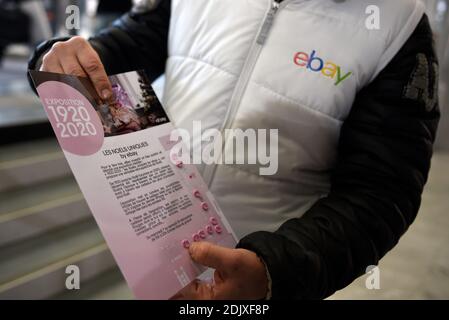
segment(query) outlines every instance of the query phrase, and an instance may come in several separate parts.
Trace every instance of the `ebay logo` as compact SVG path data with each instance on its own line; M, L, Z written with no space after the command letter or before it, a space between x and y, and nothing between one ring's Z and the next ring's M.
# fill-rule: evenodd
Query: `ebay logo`
M314 50L309 54L303 52L299 52L295 53L293 60L298 67L305 68L310 71L315 72L319 72L325 77L327 77L335 81L334 85L337 86L342 83L352 75L352 72L343 72L340 66L333 62L329 61L325 62L322 58L318 57L316 51Z

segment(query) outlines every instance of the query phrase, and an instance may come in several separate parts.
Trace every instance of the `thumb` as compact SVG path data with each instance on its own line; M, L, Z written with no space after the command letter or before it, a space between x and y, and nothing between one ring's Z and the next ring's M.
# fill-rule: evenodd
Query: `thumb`
M226 270L226 267L232 262L234 258L234 254L233 249L223 247L207 242L195 242L190 245L189 251L191 258L196 262L202 265L221 270Z

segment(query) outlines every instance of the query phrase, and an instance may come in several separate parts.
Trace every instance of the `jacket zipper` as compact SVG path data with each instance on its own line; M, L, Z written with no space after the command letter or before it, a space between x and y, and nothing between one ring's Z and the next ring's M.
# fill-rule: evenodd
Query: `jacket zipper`
M255 65L273 24L276 15L281 7L281 2L283 7L291 0L270 0L271 2L270 8L266 14L248 54L241 73L237 81L233 94L232 94L228 111L225 117L224 123L221 129L221 133L223 138L222 150L219 158L221 158L224 154L227 138L225 135L226 130L232 127L234 120L236 114L242 98ZM210 187L215 175L217 167L217 163L209 166L206 166L203 174L203 178L209 187Z

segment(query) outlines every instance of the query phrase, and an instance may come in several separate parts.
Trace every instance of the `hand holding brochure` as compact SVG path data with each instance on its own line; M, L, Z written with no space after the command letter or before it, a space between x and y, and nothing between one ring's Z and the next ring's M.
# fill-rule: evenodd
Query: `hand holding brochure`
M170 134L174 128L154 92L144 71L129 72L110 77L115 97L114 102L105 103L97 94L92 84L87 78L45 72L29 71L60 145L88 204L129 286L138 299L168 299L204 272L204 268L192 262L187 249L193 241L207 241L227 247L235 246L235 237L227 222L194 165L182 163L170 150L179 141L170 141Z

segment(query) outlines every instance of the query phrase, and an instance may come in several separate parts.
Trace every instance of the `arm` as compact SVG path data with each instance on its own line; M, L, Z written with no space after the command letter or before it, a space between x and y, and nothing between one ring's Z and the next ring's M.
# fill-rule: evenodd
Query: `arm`
M134 10L126 14L119 19L110 27L104 30L97 35L89 39L90 43L98 53L108 74L113 74L140 69L147 69L152 78L155 79L164 72L167 55L167 46L170 17L170 12L171 0L161 0L154 8L141 11Z
M104 66L106 73L113 74L139 69L146 69L153 80L164 72L167 53L167 47L171 0L161 0L151 8L147 8L139 10L134 9L120 18L110 27L91 38L87 42L79 37L65 37L48 40L37 47L29 62L29 69L35 70L40 69L46 71L58 72L79 75L88 75L94 80L91 74L91 68L94 74L99 68L100 75L96 76L102 81L92 81L96 84L106 81L102 66L98 68L99 64ZM73 66L75 59L82 69ZM47 59L47 66L42 62ZM72 62L67 60L73 56ZM102 88L97 88L100 94Z
M333 173L330 194L316 203L303 217L286 221L275 233L257 232L242 238L238 246L255 252L264 260L272 279L272 298L285 298L321 299L348 285L356 278L364 273L367 266L376 264L398 241L413 221L419 209L422 191L427 179L439 115L437 99L437 59L433 50L432 35L427 17L424 17L410 38L397 55L372 83L358 93L350 113L341 130L338 159Z

